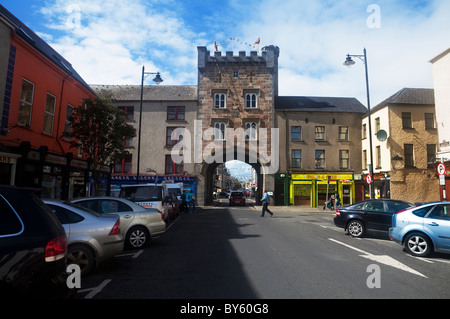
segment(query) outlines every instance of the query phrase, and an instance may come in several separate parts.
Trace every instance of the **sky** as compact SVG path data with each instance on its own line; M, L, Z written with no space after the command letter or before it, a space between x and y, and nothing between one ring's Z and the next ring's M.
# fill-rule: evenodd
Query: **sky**
M132 85L140 84L142 67L148 72L160 72L164 82L160 85L197 85L197 46L206 46L213 54L215 40L221 52L234 51L235 56L240 51L260 51L264 46L275 45L280 48L279 67L279 96L321 96L354 97L367 107L364 60L354 57L356 64L350 68L343 65L347 54L361 55L366 47L371 106L373 107L403 88L434 88L430 60L450 47L450 1L444 0L225 0L186 0L0 0L4 6L68 60L88 84ZM148 77L145 84L152 84L152 77ZM259 37L261 45L253 45Z

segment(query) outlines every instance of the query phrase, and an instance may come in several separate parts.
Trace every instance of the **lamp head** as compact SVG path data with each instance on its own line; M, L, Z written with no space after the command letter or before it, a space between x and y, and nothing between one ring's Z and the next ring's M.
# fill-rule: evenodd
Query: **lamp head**
M163 82L163 80L160 76L160 74L158 71L154 79L152 80L157 84L161 84L159 83Z
M346 60L343 64L346 66L351 66L355 64L355 62L348 53Z

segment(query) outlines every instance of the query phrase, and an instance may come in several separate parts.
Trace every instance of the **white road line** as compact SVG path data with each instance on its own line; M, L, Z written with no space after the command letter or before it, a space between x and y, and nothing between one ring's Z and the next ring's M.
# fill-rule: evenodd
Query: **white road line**
M405 265L391 257L386 255L374 255L352 246L336 240L331 238L328 238L329 240L346 247L356 251L363 254L359 256L361 257L372 260L379 263L399 269L425 278L429 278L417 271Z
M106 279L108 280L104 280L99 286L93 288L83 289L78 291L78 293L84 293L82 292L92 291L87 295L85 297L85 299L89 299L93 298L96 294L102 291L102 289L112 281L111 279Z

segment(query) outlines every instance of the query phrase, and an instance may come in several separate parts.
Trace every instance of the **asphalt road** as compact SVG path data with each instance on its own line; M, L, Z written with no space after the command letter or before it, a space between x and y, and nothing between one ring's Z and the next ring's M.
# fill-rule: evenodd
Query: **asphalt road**
M354 239L333 225L333 215L329 213L307 212L298 213L278 211L272 218L266 214L265 218L260 218L260 207L223 207L200 209L197 213L184 215L171 224L166 233L152 241L149 247L139 250L127 250L102 266L90 275L82 279L78 299L181 299L185 300L212 299L269 299L338 298L348 299L373 298L450 298L450 255L436 255L426 259L412 257L405 252L401 246L391 241L385 236L374 235L361 239Z

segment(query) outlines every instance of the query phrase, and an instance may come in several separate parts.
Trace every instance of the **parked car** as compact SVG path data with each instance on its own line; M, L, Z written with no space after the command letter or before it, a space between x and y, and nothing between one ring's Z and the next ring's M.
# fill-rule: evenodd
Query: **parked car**
M104 216L80 206L67 202L52 200L44 200L44 203L48 206L64 227L67 237L68 250L67 259L67 264L75 264L80 265L81 275L85 275L102 262L113 257L123 251L124 245L124 237L121 233L120 228L120 219L118 215L110 215Z
M67 246L66 235L62 225L39 198L35 196L33 190L0 185L0 298L14 298L19 297L44 299L49 298L63 298L70 297L72 293L67 286L66 262Z
M392 226L389 230L390 239L403 245L408 252L415 256L424 257L433 252L450 253L450 202L436 202L430 203L402 211L392 217Z
M72 200L72 202L101 214L118 214L120 217L120 227L125 237L125 247L138 248L143 247L148 244L152 237L159 235L165 232L166 228L166 224L164 220L162 212L155 208L145 208L129 200L123 198L106 197L95 197Z
M344 228L352 237L363 237L367 230L388 232L392 222L392 215L397 212L406 208L413 207L414 204L407 202L398 200L376 199L371 200L366 200L347 207L340 207L336 209L336 215L334 219L334 222L337 227Z

